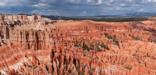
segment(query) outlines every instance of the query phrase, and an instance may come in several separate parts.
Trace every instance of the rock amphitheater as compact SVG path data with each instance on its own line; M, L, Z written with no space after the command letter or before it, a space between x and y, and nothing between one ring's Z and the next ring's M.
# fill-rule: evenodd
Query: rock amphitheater
M123 22L98 22L87 20L78 21L68 20L53 20L36 15L29 16L23 15L0 15L0 71L0 75L156 75L156 21L152 20L141 21Z

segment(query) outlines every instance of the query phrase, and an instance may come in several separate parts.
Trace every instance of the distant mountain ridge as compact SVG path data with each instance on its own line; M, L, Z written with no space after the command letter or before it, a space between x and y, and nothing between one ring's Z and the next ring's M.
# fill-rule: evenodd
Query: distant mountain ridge
M117 22L130 21L138 21L147 20L147 18L145 17L130 17L126 16L122 17L114 16L90 16L76 17L72 17L58 16L42 16L44 17L51 18L49 19L56 20L87 20L100 21L104 21L113 22Z
M149 17L156 16L156 13L143 12L137 12L133 13L127 13L126 16L135 17Z

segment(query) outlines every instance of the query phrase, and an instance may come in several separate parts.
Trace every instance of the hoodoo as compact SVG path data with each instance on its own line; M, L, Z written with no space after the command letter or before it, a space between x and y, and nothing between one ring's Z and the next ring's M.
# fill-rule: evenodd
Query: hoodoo
M155 75L156 73L156 30L156 22L150 19L145 21L115 22L99 22L87 20L78 21L68 20L51 20L47 18L37 15L28 16L26 15L0 15L0 71L0 75L43 75L103 75Z

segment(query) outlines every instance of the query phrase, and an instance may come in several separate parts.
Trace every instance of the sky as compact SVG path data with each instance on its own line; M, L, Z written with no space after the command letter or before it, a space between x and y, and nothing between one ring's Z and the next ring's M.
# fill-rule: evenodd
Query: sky
M67 16L89 16L106 15L123 15L125 14L138 12L138 13L142 12L151 13L156 13L156 0L0 0L0 13L15 14L21 13L30 14L35 13L43 15L50 15Z

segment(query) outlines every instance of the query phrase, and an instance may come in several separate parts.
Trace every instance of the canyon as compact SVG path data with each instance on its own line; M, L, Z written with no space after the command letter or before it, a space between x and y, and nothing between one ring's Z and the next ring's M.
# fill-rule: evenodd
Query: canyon
M156 75L156 32L156 20L153 18L149 18L148 20L142 21L118 22L100 22L88 20L53 20L43 17L39 15L33 15L29 16L25 15L0 15L0 71L0 75Z

